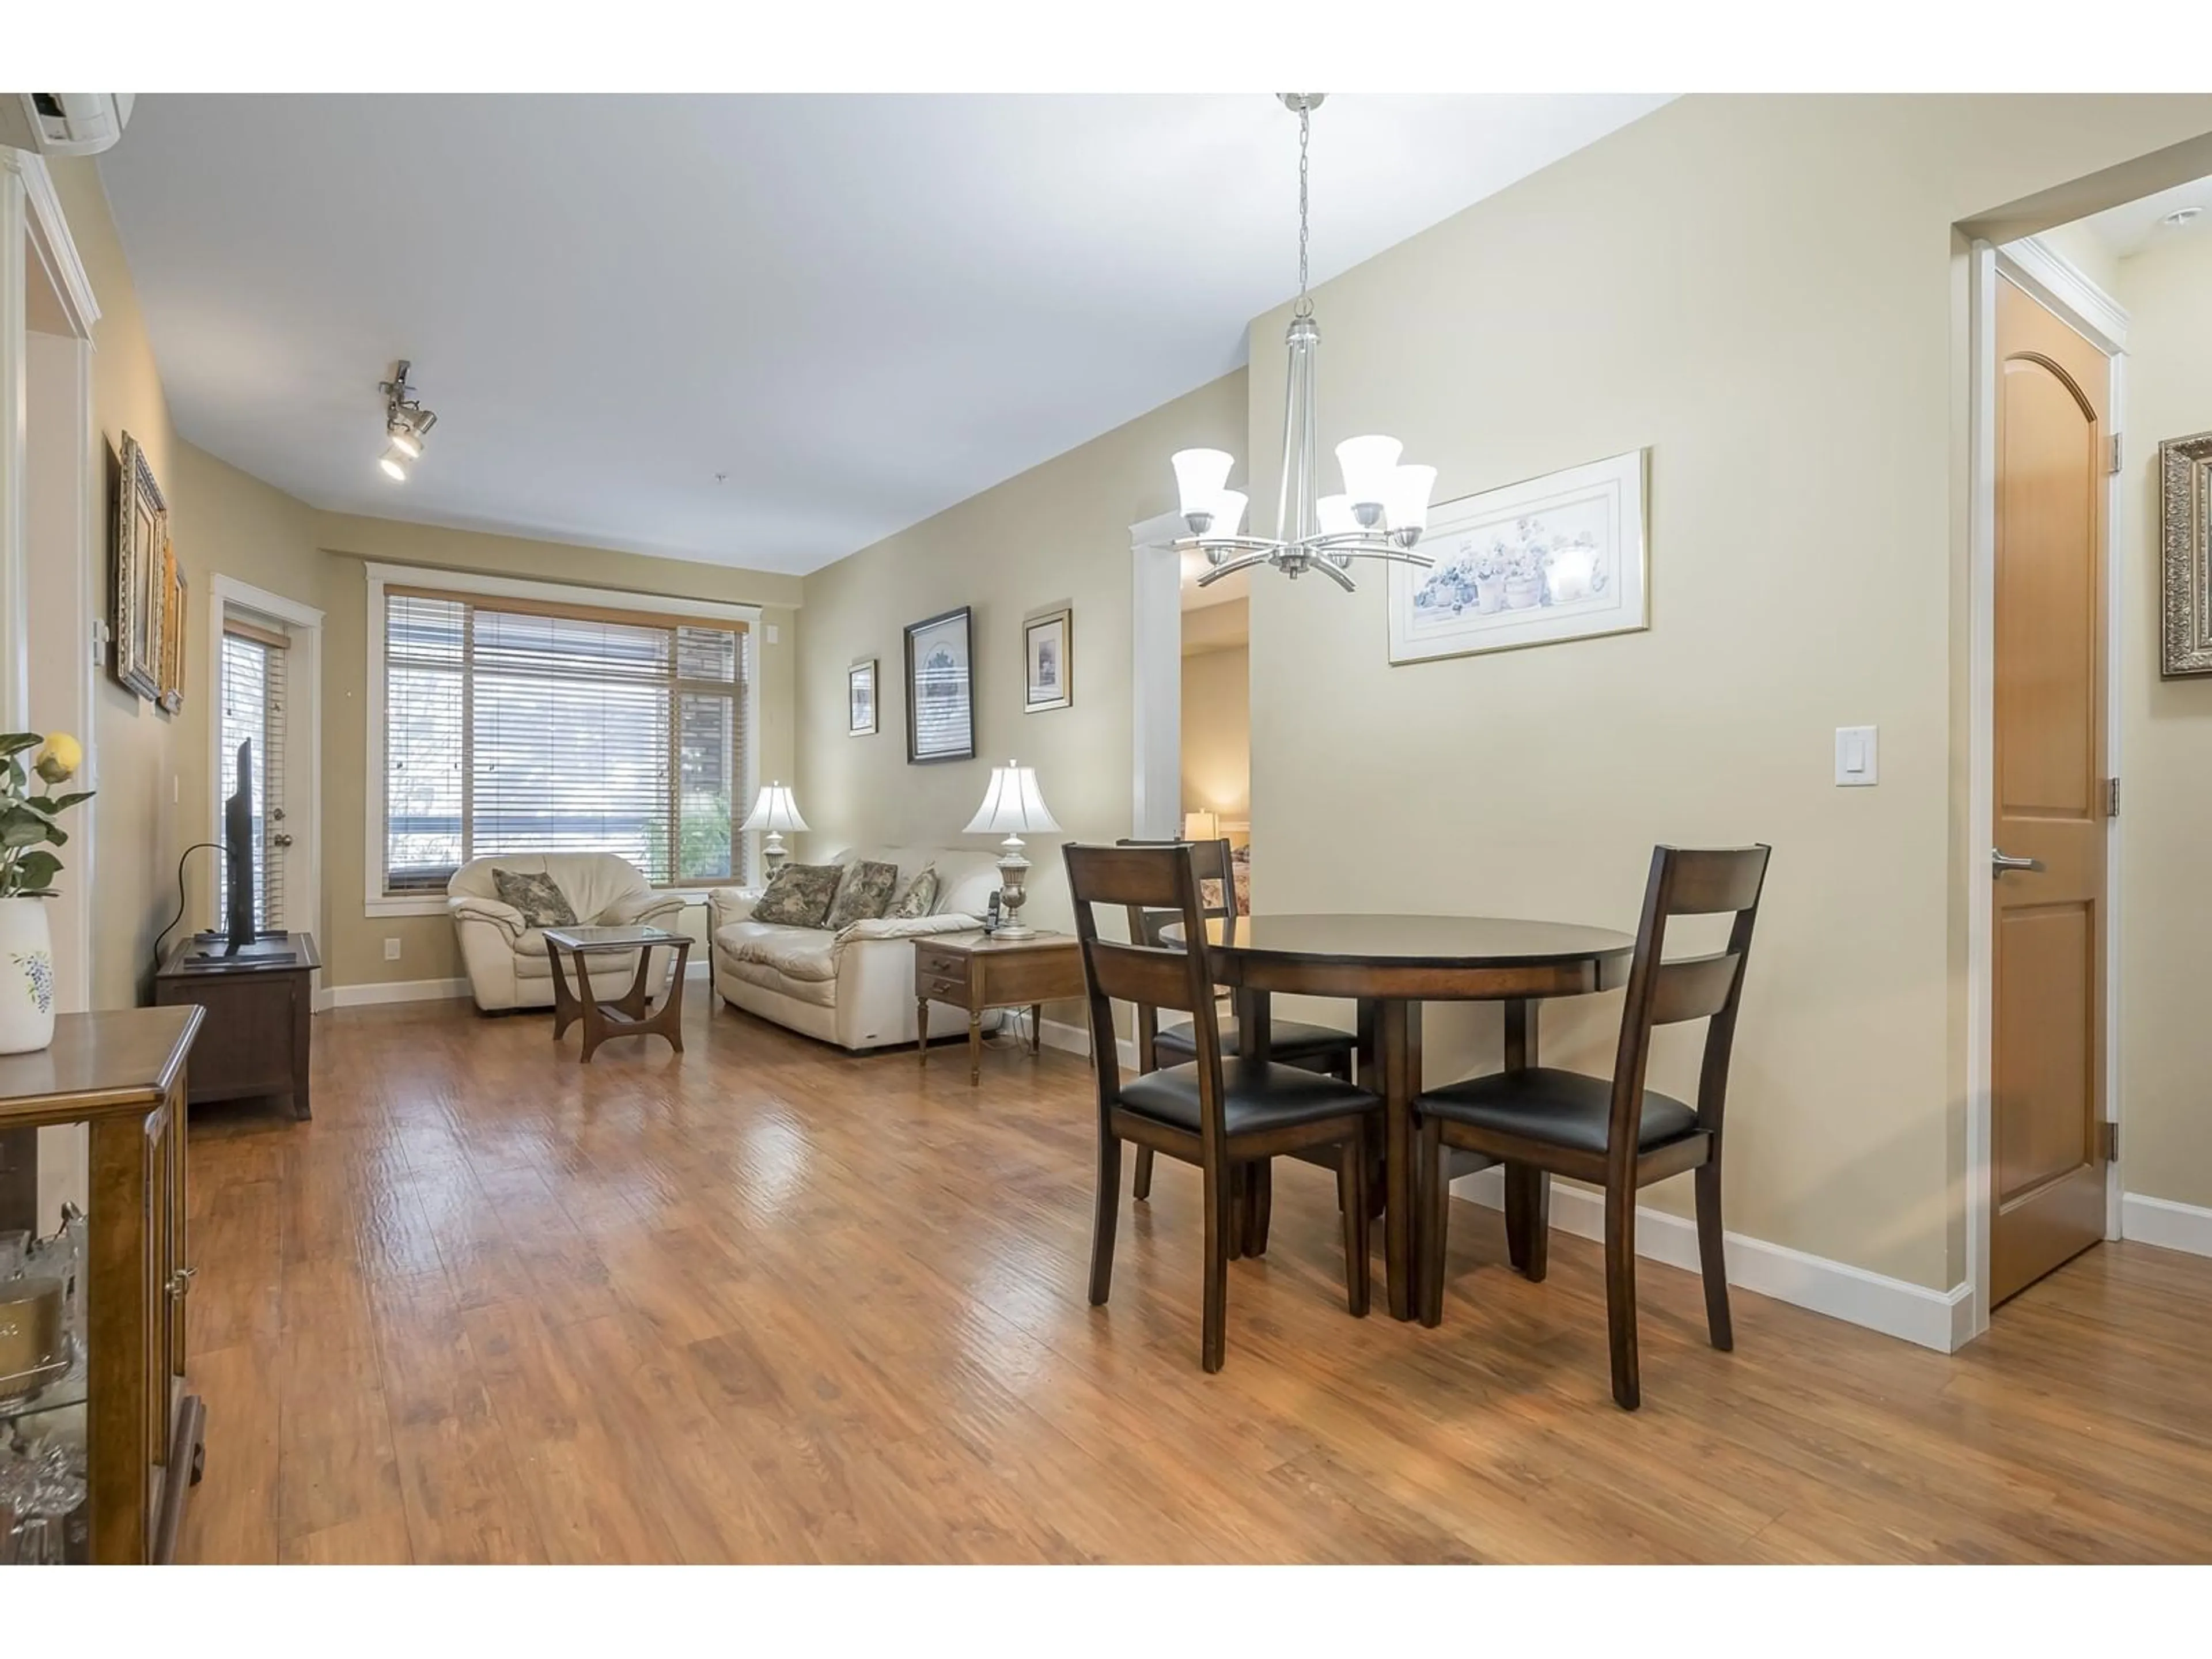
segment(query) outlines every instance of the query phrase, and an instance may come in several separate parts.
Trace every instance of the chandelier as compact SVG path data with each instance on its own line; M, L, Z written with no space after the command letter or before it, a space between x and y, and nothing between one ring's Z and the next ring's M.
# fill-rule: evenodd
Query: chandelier
M1291 578L1316 569L1350 592L1356 586L1347 570L1354 558L1372 557L1428 568L1433 560L1413 551L1425 526L1436 468L1400 464L1402 445L1394 438L1372 434L1351 437L1335 447L1344 487L1341 494L1321 495L1316 459L1316 360L1319 333L1309 291L1308 156L1310 117L1325 94L1283 94L1280 100L1299 119L1299 284L1297 301L1286 334L1288 360L1282 470L1274 536L1267 538L1239 534L1248 497L1225 487L1235 458L1223 450L1191 448L1173 455L1181 512L1192 536L1176 545L1201 550L1211 568L1198 579L1201 587L1255 564L1268 563Z

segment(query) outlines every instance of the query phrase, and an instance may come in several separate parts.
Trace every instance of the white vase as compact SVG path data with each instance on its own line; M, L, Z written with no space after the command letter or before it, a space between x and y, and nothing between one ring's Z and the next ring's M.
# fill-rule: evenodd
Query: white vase
M44 1049L52 1042L54 1032L54 974L50 930L44 900L27 897L0 897L0 1054Z

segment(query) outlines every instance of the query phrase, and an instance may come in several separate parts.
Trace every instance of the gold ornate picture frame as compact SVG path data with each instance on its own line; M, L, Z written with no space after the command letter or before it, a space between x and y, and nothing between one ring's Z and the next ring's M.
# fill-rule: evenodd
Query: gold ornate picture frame
M167 542L166 503L142 447L127 431L124 435L116 507L112 576L112 668L118 681L143 698L159 698L162 690L160 658L165 594L162 586L162 552Z
M2170 678L2212 674L2212 572L2208 566L2208 507L2212 502L2212 431L2160 443L2161 536L2161 677Z

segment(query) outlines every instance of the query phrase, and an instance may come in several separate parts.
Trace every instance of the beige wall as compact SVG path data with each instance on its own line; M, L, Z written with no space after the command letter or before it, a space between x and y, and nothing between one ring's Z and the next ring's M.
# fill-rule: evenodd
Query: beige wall
M1321 288L1322 437L1386 429L1439 469L1440 501L1639 447L1650 448L1651 630L1633 635L1395 668L1388 665L1382 581L1370 574L1351 599L1320 584L1255 580L1252 608L1254 895L1260 909L1455 909L1632 926L1652 844L1768 840L1777 848L1731 1085L1729 1222L1735 1230L1940 1291L1961 1279L1964 846L1958 689L1963 683L1963 269L1953 224L2212 129L2212 100L2151 99L1690 99L1678 101ZM1249 489L1271 500L1282 397L1281 310L1253 325ZM1547 1012L1544 1049L1553 1061L1606 1070L1616 997ZM1439 1010L1430 1019L1431 1078L1496 1065L1495 1016ZM1849 723L1881 727L1881 786L1832 787L1832 728ZM1346 799L1386 803L1389 858L1346 859L1336 806ZM1662 1039L1652 1081L1684 1094L1695 1087L1688 1046ZM1684 1210L1687 1192L1658 1188L1647 1201Z
M1182 803L1183 811L1210 810L1226 821L1248 822L1250 815L1250 739L1248 649L1237 646L1194 653L1182 659L1181 738Z
M97 872L91 970L94 1005L101 1007L132 1005L150 976L150 953L155 934L173 910L179 805L173 799L172 719L104 675L98 682L94 737L98 795L89 808ZM112 456L119 457L125 432L138 440L164 492L173 491L179 447L129 270L93 161L57 157L47 163L58 198L102 314L94 337L94 418ZM97 521L105 528L110 514L104 500ZM196 665L187 657L188 679Z
M1036 767L1045 799L1071 838L1110 839L1130 833L1133 793L1129 526L1174 506L1174 483L1166 457L1184 446L1241 447L1245 419L1244 374L1237 371L808 577L799 676L799 802L814 832L799 842L804 854L824 855L858 841L988 848L989 841L961 834L982 798L992 766L1013 757ZM913 766L906 763L903 626L963 605L973 605L977 755L972 761ZM1073 707L1024 714L1022 619L1034 611L1073 605ZM1034 838L1031 916L1042 925L1068 925L1057 837ZM864 656L881 665L878 734L846 736L846 668Z
M2129 1193L2212 1207L2212 1032L2199 1000L2205 975L2205 919L2212 916L2212 872L2203 827L2212 810L2212 678L2162 680L2159 674L2160 544L2158 442L2212 429L2212 234L2178 236L2120 263L2113 295L2130 314L2121 422L2127 440L2112 542L2120 571L2120 640L2117 679L2122 720L2118 766L2125 781L2120 838L2120 991L2118 1011L2124 1181Z

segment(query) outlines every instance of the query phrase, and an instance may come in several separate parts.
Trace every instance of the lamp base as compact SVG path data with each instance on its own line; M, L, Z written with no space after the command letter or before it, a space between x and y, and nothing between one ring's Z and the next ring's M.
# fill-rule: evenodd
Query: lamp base
M772 881L781 868L788 855L781 831L769 831L764 839L762 849L763 858L768 877Z
M1005 919L993 934L995 939L1018 941L1036 937L1036 931L1022 922L1019 913L1026 897L1025 880L1031 866L1024 855L1024 846L1018 836L1008 836L997 864L1001 878L1000 898Z

